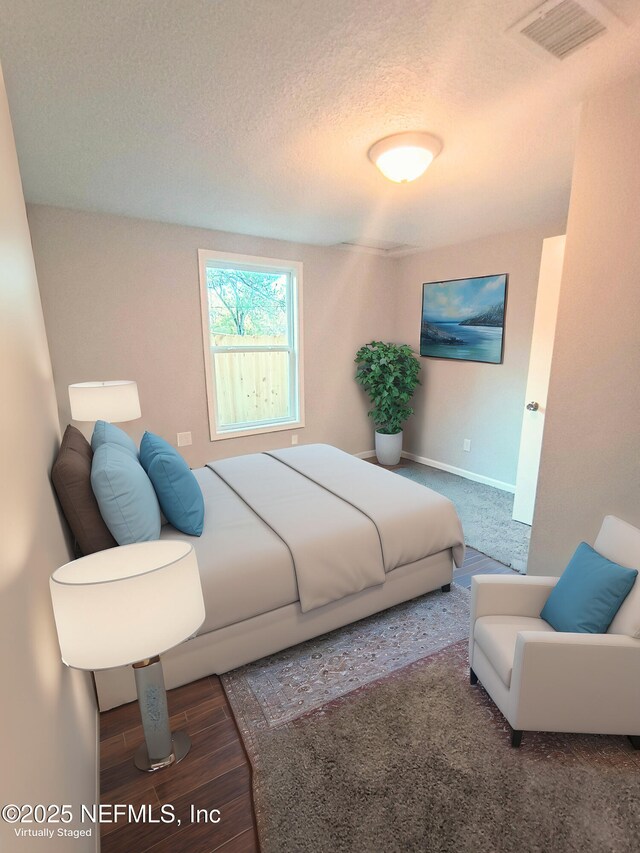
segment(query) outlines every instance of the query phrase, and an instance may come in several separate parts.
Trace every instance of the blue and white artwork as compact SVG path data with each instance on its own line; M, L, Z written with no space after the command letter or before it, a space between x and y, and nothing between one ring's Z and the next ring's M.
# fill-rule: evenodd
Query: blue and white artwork
M504 323L507 283L507 273L463 279L425 283L423 289L420 352L422 356L502 364L504 345Z

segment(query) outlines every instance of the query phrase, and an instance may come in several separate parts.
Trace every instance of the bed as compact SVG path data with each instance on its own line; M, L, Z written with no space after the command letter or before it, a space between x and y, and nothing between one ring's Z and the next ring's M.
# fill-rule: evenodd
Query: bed
M197 636L162 656L167 688L172 688L214 673L219 674L430 591L449 587L454 563L460 567L465 556L461 525L452 502L433 491L330 446L317 444L219 460L193 472L205 496L205 522L201 538L187 536L166 524L160 538L189 540L196 548L207 615ZM137 698L132 670L128 667L95 672L100 708L105 710Z

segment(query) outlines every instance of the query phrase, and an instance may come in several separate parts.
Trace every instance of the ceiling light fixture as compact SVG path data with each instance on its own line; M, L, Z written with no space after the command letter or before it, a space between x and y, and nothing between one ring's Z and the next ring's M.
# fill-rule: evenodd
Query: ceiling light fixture
M369 150L368 154L369 158L388 179L397 183L413 181L422 175L442 149L442 143L436 136L423 132L403 132L386 137L376 142Z

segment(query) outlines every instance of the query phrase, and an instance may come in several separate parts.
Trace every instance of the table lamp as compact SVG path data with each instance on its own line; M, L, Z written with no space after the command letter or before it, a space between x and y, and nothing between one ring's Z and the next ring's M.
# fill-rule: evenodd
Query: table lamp
M114 380L77 383L68 385L72 419L78 421L93 421L102 420L114 423L130 421L141 417L141 411L136 381L128 380Z
M185 732L170 732L165 685L160 655L193 635L204 621L205 611L197 560L192 544L175 540L161 540L144 542L107 549L70 562L55 570L50 579L50 588L62 659L67 666L84 670L97 670L129 665L133 667L145 741L134 755L134 763L140 770L155 771L179 761L189 752L190 740Z

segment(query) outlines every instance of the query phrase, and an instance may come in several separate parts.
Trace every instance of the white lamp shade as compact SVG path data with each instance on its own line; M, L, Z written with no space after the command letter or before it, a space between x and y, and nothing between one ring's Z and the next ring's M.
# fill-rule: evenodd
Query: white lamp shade
M98 552L63 565L51 575L50 584L53 607L63 661L69 666L89 670L105 669L137 662L159 655L193 635L204 621L205 611L199 572L195 551L190 543L173 540L161 540L116 547Z
M69 385L69 396L71 407L71 418L77 421L92 421L103 420L115 423L130 421L141 417L141 412L136 381L124 380L114 381L104 381L77 383Z

